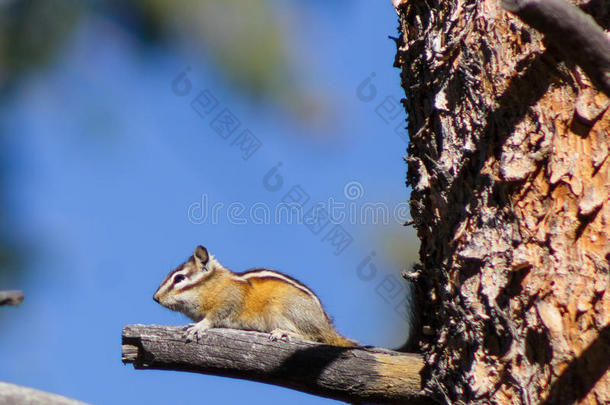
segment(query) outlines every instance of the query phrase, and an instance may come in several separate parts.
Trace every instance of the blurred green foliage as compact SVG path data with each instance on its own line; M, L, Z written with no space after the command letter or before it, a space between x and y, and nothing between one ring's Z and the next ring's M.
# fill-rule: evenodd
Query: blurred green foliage
M82 7L79 2L60 0L51 2L35 0L33 1L5 1L0 7L0 89L2 89L2 96L6 96L21 75L34 69L43 67L54 59L63 44L73 31L83 11Z
M187 49L189 53L210 61L218 67L218 71L240 90L251 96L274 98L284 98L287 94L298 95L289 89L291 68L287 51L286 36L280 23L280 19L267 0L187 0L170 2L159 0L152 0L81 2L66 0L47 1L37 0L14 1L9 0L0 5L0 88L6 89L22 74L44 66L58 56L59 52L84 17L91 13L100 13L108 16L117 23L122 25L138 39L142 46L152 43L160 43Z
M225 76L240 89L257 96L268 94L275 95L282 93L288 75L285 36L278 21L267 0L187 0L179 2L169 2L161 0L137 0L138 11L146 20L155 33L162 33L161 37L177 39L200 56L204 56L214 62Z
M5 0L0 3L0 100L7 100L19 90L19 83L55 61L81 24L92 14L102 15L120 25L135 38L141 47L160 44L182 50L198 59L211 62L233 87L247 96L278 105L297 113L302 110L299 106L309 102L296 87L291 77L294 68L288 58L286 38L278 16L267 0L188 0L178 1L144 0L123 1L111 0L88 2L65 0ZM6 164L10 152L3 144L6 136L15 136L7 133L5 126L0 118L0 288L16 286L24 256L14 235L9 206L6 196L9 191L3 180L10 174Z

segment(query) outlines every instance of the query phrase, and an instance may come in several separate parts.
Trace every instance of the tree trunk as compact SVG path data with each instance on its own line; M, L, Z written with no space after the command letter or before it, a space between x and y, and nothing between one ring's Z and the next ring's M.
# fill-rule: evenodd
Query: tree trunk
M421 243L421 268L416 277L422 311L419 344L427 358L427 391L443 401L528 404L545 403L610 403L610 237L609 167L610 99L595 88L580 68L570 62L539 33L502 9L499 0L442 2L409 0L399 6L400 28L396 65L401 68L410 137L407 180L412 189L411 210ZM583 7L606 31L610 25L610 8L605 0L594 0Z

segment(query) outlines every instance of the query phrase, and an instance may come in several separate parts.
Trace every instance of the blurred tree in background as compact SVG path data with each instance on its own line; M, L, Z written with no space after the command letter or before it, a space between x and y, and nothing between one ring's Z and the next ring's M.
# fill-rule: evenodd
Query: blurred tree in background
M316 114L315 101L298 88L294 76L296 62L291 60L279 14L267 0L218 0L169 2L154 0L80 2L68 0L50 2L38 0L18 1L7 0L0 4L0 98L6 100L13 97L29 76L53 64L81 24L87 24L87 18L93 14L108 16L130 33L142 49L152 46L161 45L180 50L188 49L189 54L215 65L219 74L238 91L249 97L282 107L295 116L309 119ZM7 196L10 192L6 180L11 168L6 164L11 153L10 138L20 134L10 133L4 122L0 121L0 282L6 287L16 287L18 277L23 268L25 241L19 242L11 222L11 208Z

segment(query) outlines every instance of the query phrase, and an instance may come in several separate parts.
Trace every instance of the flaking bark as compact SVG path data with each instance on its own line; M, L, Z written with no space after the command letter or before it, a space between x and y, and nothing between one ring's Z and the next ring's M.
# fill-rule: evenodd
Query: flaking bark
M579 65L598 88L610 97L610 40L600 26L588 15L573 5L563 0L502 0L502 5L508 10L514 13L526 23L544 34L545 40L561 52L562 57Z
M410 137L407 183L412 187L411 208L421 245L421 269L417 280L423 327L419 342L427 363L425 383L428 391L446 402L534 404L543 403L610 403L610 300L609 296L610 224L608 139L610 131L610 101L571 61L565 61L559 49L549 48L542 35L502 8L498 0L469 1L406 1L399 7L400 29L396 66L400 68ZM582 7L607 31L610 14L607 2L593 1Z

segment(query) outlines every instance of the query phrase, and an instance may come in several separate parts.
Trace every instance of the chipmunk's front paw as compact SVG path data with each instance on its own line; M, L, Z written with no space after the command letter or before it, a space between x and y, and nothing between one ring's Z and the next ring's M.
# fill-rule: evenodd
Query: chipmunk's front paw
M291 339L292 335L295 335L291 332L286 330L278 329L274 329L276 330L271 331L269 335L269 339L272 341L280 341L289 342Z
M210 322L205 319L197 323L187 325L184 329L184 337L187 343L193 341L198 342L203 336L207 330L211 328Z

